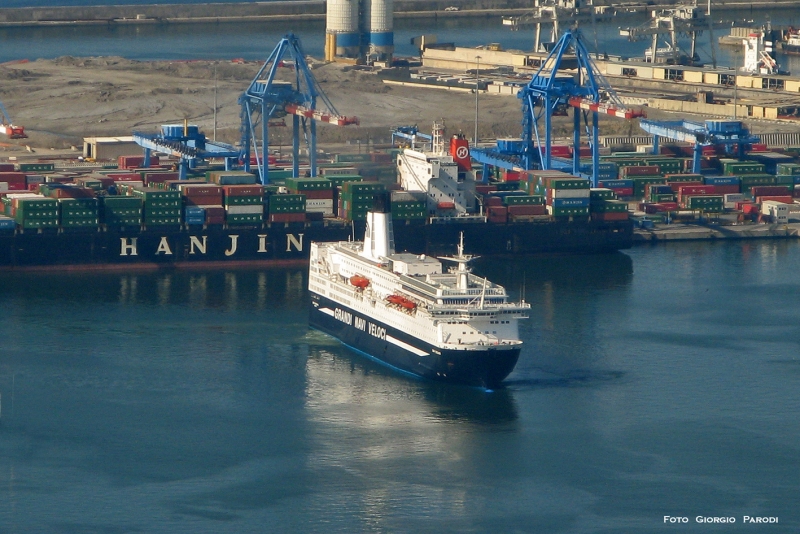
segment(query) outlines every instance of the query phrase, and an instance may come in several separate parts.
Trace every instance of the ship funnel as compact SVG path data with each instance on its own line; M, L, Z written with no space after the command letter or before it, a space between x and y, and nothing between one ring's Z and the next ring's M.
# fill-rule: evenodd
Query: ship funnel
M367 213L365 236L361 256L377 262L395 252L393 231L391 215L391 198L389 192L383 192L375 195L372 210Z

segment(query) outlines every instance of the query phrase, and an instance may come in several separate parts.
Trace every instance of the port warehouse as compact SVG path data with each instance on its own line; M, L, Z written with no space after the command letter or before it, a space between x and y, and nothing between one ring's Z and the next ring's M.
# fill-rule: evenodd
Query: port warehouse
M732 69L653 64L630 61L597 59L596 63L600 72L618 89L630 92L643 91L651 92L658 91L668 94L686 93L679 98L641 97L627 100L628 104L645 104L651 107L670 111L718 116L760 119L774 119L800 116L800 104L796 98L800 93L800 77L785 75L750 75L738 74ZM422 56L422 72L412 73L412 80L437 85L475 87L478 73L486 80L479 83L479 89L489 94L515 96L519 88L529 80L530 75L542 66L547 56L542 53L452 47L425 49ZM715 91L727 95L727 102L715 103L712 96ZM448 76L433 72L425 73L423 69L451 71ZM738 98L735 106L730 97L735 86ZM565 58L567 62L563 68L570 69L569 58Z

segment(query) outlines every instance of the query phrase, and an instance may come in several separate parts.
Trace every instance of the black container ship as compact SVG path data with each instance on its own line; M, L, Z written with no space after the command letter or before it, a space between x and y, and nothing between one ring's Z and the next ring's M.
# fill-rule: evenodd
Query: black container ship
M191 268L280 264L307 261L311 242L354 240L364 234L366 214L376 193L390 191L397 250L436 255L453 255L462 232L475 255L505 255L548 253L598 253L630 248L633 240L633 226L623 205L601 192L589 191L588 181L553 171L521 173L512 181L477 182L467 160L457 158L457 139L448 154L442 150L426 152L406 150L384 155L390 175L381 181L366 179L345 164L321 166L321 176L306 178L284 177L280 185L261 186L254 175L238 171L212 171L180 181L174 171L162 168L140 168L142 156L120 157L118 168L87 171L82 174L55 171L52 164L19 164L12 170L0 163L0 195L4 215L0 215L0 270L128 269Z

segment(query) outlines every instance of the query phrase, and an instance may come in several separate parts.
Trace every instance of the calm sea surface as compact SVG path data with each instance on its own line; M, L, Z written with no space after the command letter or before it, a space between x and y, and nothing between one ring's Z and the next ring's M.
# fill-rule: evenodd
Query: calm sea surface
M92 27L0 28L0 63L22 59L53 58L63 56L93 56L116 55L138 60L201 59L232 59L265 60L283 35L292 31L301 37L306 53L316 57L323 57L325 21L307 22L292 21L263 23L163 25ZM506 49L531 50L533 42L533 29L513 32L502 26L500 16L484 19L432 19L426 20L409 20L399 19L395 21L395 46L397 55L414 56L419 54L411 44L411 38L424 34L435 34L440 42L453 42L462 47L472 47L498 42ZM642 57L650 41L630 42L619 34L619 27L635 27L645 22L642 14L624 17L619 16L607 21L584 25L583 30L589 50L626 57ZM800 11L779 8L769 11L721 11L713 15L716 20L753 20L756 25L768 20L781 25L800 25ZM734 48L715 46L718 65L741 64L742 51ZM708 64L712 64L712 51L706 31L698 40L698 55ZM800 73L800 56L779 57L783 69ZM682 48L689 50L689 40L679 39ZM715 38L728 32L723 29L715 30ZM124 3L150 3L125 0ZM83 4L93 4L85 0L79 0ZM57 5L70 4L62 1ZM40 2L49 5L54 2Z
M476 271L508 286L516 298L523 287L533 313L521 330L526 346L505 388L491 393L409 380L378 367L307 326L305 273L294 269L160 274L0 275L0 531L6 533L162 532L530 532L535 533L796 532L800 527L800 335L799 243L774 241L690 244L637 249L615 255L477 261ZM771 528L742 525L743 515L779 517ZM736 517L734 525L699 525L695 516ZM664 526L664 515L689 517L688 526Z

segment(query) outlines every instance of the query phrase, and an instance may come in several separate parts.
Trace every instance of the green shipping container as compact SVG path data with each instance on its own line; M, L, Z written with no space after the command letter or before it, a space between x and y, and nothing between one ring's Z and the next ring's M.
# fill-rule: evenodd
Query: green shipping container
M287 178L285 181L285 186L291 190L300 191L309 191L330 190L333 186L331 180L320 178Z
M246 196L226 196L224 199L224 206L245 205L256 205L263 204L264 200L263 195L250 195ZM304 198L302 201L298 201L298 203L304 202Z

